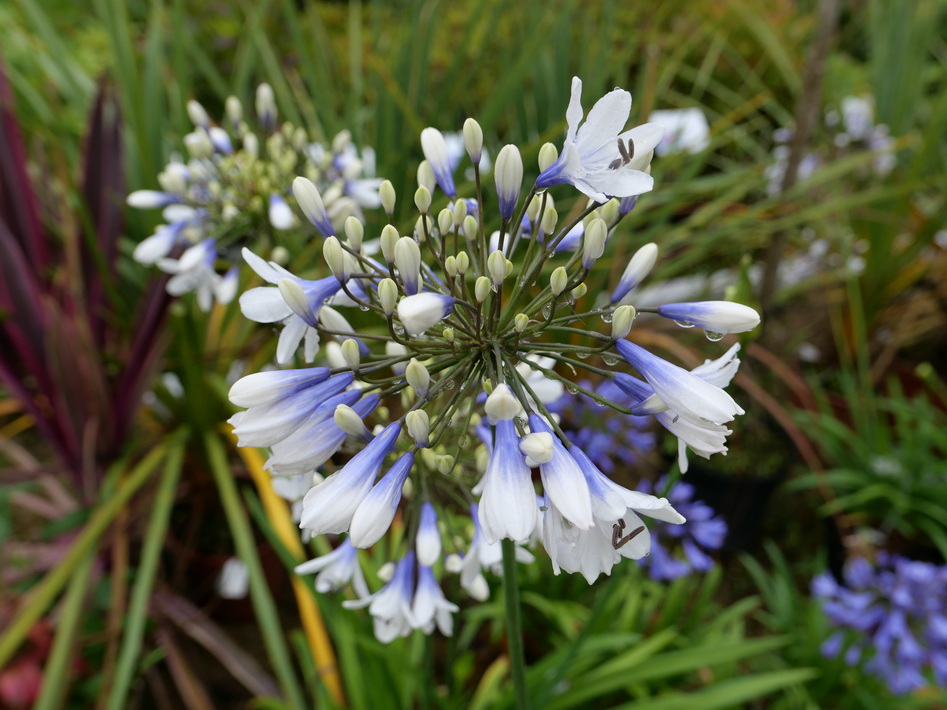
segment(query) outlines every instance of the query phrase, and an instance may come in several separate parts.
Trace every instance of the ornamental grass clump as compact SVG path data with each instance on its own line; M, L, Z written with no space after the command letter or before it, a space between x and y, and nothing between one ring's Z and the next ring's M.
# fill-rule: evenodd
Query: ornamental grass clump
M266 468L276 476L302 477L315 483L303 498L299 524L309 535L346 535L333 556L299 566L299 573L317 572L321 590L353 584L359 597L345 606L368 606L379 639L386 642L415 630L451 632L455 603L444 598L436 579L445 572L459 572L462 587L477 600L489 594L482 570L516 570L511 561L533 558L526 546L543 545L555 571L580 572L591 582L624 558L640 559L650 551L650 535L642 517L680 524L685 520L666 499L624 488L608 477L580 445L564 433L546 404L566 389L626 415L653 416L679 438L684 462L686 448L704 457L725 452L729 424L742 410L725 390L738 367L737 346L690 372L626 339L635 322L634 291L656 262L657 246L641 247L612 295L589 277L620 223L631 213L637 197L654 187L648 166L663 131L651 124L624 131L631 104L630 94L617 88L598 101L583 122L580 79L575 79L567 114L568 136L561 152L547 144L540 153L539 178L529 185L519 149L509 144L498 152L494 166L495 198L481 179L482 130L472 118L463 125L463 140L475 174L468 195L463 195L443 135L434 127L423 130L414 215L405 223L395 224L396 189L386 180L379 185L378 201L388 221L375 235L353 214L337 227L320 186L303 174L291 181L294 201L321 235L327 277L310 280L244 247L243 258L268 285L251 288L239 298L245 316L280 328L277 360L284 365L301 359L314 365L250 374L233 384L229 398L243 410L230 420L241 445L269 448ZM706 329L709 340L755 328L757 312L737 303L671 304L651 312ZM397 562L381 590L367 595L354 550L377 544L394 526ZM566 220L558 214L549 190L568 183L590 198L588 205ZM588 378L613 381L625 396L622 405L579 383Z

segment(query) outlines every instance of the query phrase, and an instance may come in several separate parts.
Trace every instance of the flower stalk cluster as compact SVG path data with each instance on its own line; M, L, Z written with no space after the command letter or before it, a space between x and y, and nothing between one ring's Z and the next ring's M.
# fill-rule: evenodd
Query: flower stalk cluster
M462 586L476 599L488 592L481 570L497 568L501 540L514 542L519 560L532 558L524 546L542 543L556 571L580 572L591 582L622 559L648 555L651 538L641 516L673 523L685 521L668 500L624 488L611 480L561 428L546 404L567 389L624 414L655 416L688 448L702 456L726 451L727 424L743 411L724 390L737 368L736 347L693 371L684 370L627 340L638 312L630 301L658 256L655 244L640 248L610 299L589 278L637 197L653 188L648 165L662 131L650 124L623 132L632 97L619 89L602 98L583 121L578 78L567 114L569 131L561 153L547 144L540 153L540 177L530 186L518 147L508 144L497 153L491 187L480 172L483 142L480 126L470 118L461 133L474 175L469 197L461 196L444 135L432 127L422 132L418 187L412 197L418 216L404 226L392 222L397 193L387 180L379 184L378 201L389 219L377 235L377 253L369 249L363 223L352 215L339 229L316 182L303 175L291 181L296 205L321 235L328 276L311 281L244 248L244 259L268 285L248 289L239 300L244 314L252 320L280 325L277 361L290 365L303 345L302 359L318 365L251 374L234 384L230 400L245 409L231 419L241 445L269 447L268 469L278 476L321 477L303 498L300 525L309 535L348 534L343 545L366 549L397 527L405 552L383 590L347 605L369 607L379 639L387 641L416 629L449 631L454 604L445 600L434 580L434 569L460 571ZM738 304L716 302L666 305L654 314L703 328L711 335L749 331L760 321L754 310ZM549 189L568 183L592 199L571 217L560 218ZM567 374L579 370L614 382L628 398L623 406L578 384ZM303 565L336 585L356 577L350 551L324 566ZM471 510L467 530L450 510ZM466 551L457 547L464 538L472 540ZM637 376L614 367L629 364Z

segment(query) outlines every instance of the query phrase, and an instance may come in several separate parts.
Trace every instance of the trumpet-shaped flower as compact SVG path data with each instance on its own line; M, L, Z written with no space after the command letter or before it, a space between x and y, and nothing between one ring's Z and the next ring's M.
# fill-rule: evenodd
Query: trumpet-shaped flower
M575 76L572 85L572 95L566 114L568 129L566 140L556 162L540 174L535 186L540 189L568 183L598 202L606 202L609 197L625 197L649 192L653 187L653 179L644 171L650 163L651 154L663 135L663 129L655 124L647 124L622 132L629 115L632 101L630 93L620 89L613 90L596 102L582 125L581 80Z
M581 469L557 436L553 436L553 454L551 460L540 465L541 477L546 497L552 506L572 525L581 530L585 530L594 525L589 488ZM531 413L529 420L531 431L535 433L545 432L552 434L552 430L540 416Z
M408 452L401 457L363 499L354 512L350 527L350 537L355 547L366 548L374 544L387 532L395 515L402 493L402 489L414 462L414 453Z
M419 565L418 572L417 587L412 605L415 626L427 633L431 633L436 625L439 631L446 636L452 635L453 625L453 619L452 614L458 612L460 607L446 600L440 586L437 582L430 566Z
M313 534L338 533L347 531L357 508L370 491L385 458L394 446L401 429L400 422L390 425L342 468L309 491L304 499L300 527L312 530Z
M351 583L357 595L361 598L367 597L370 593L358 561L357 550L351 543L349 539L345 539L332 552L301 564L295 568L295 572L300 575L315 574L315 590L322 593L339 591Z
M526 542L535 527L537 514L535 490L532 483L530 470L526 465L524 456L520 451L514 423L511 418L497 421L495 428L495 440L492 453L483 484L483 491L479 507L479 520L486 540L491 543L503 538L507 538L517 542Z
M415 552L409 551L398 563L390 580L381 590L358 600L348 600L343 602L343 607L351 609L368 607L374 621L375 636L381 643L389 643L396 638L409 635L419 625L412 609L415 585L414 577L415 567Z

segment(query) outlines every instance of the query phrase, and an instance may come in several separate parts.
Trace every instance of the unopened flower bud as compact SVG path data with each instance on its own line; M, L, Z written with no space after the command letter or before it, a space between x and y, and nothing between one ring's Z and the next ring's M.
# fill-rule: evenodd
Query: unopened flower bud
M438 213L437 220L438 230L442 235L449 233L453 225L453 212L448 208L444 208Z
M455 201L452 211L452 221L455 228L460 226L463 222L468 213L468 208L465 200L460 199Z
M298 315L311 313L311 310L305 292L302 287L296 280L288 278L282 278L277 284L280 294L284 301L291 310Z
M392 183L386 179L381 182L379 186L379 199L384 210L389 217L393 214L396 201L396 193Z
M415 295L407 296L399 302L397 308L398 316L408 333L413 337L417 337L452 313L454 305L454 299L446 295L429 292L422 292Z
M520 413L522 407L519 401L514 395L508 385L504 383L500 383L494 388L492 393L487 398L485 405L485 409L489 422L494 425L501 420L511 420Z
M543 199L543 195L534 195L527 208L526 214L531 223L535 223L542 205Z
M363 438L370 438L371 434L360 417L350 406L343 404L338 404L334 413L334 420L339 429L350 435Z
M494 172L501 217L507 220L512 218L518 199L523 177L523 163L519 150L514 144L508 144L501 149L497 157Z
M584 269L591 269L595 263L603 254L608 234L608 229L605 221L599 218L595 218L587 225L583 243L583 247L582 264Z
M492 288L492 283L490 278L486 276L480 276L476 281L474 291L476 299L478 303L483 303L486 299Z
M408 383L415 391L419 397L426 397L430 389L430 384L431 380L430 375L426 367L416 359L412 358L408 364L405 371L405 376Z
M543 172L553 165L558 160L558 152L556 146L551 143L547 142L540 149L538 159L539 172Z
M429 417L425 411L419 409L408 412L405 418L405 422L408 434L415 440L415 444L422 448L428 447L429 443L430 428Z
M565 267L560 266L553 271L550 277L550 288L554 296L558 297L565 289L568 283L568 274Z
M606 202L600 210L601 217L610 229L617 221L619 214L619 209L620 201L614 198Z
M417 294L420 290L421 284L420 279L421 257L420 247L415 240L409 237L401 237L395 245L395 262L407 295Z
M395 264L395 249L400 237L397 230L394 226L389 224L383 228L380 237L380 247L383 257L388 264Z
M270 85L266 83L261 83L257 89L255 100L255 106L259 121L267 132L274 130L276 126L277 114L274 93Z
M445 258L444 267L445 273L451 278L456 277L457 273L457 266L456 257L452 255Z
M350 338L344 341L341 345L341 354L347 365L354 370L357 370L360 364L360 354L358 342Z
M290 255L289 251L283 245L277 245L272 250L270 256L270 260L280 265L284 265L289 263Z
M201 159L209 157L213 151L213 146L206 131L200 131L187 134L184 138L185 146L189 154L196 159Z
M512 270L512 263L508 260L503 252L499 250L496 250L488 256L487 267L488 271L494 283L498 285L509 275Z
M434 190L436 183L436 178L433 169L426 159L419 164L417 175L418 186L425 187L429 193Z
M303 177L296 177L293 182L292 190L298 204L309 221L326 237L335 235L335 230L331 222L320 192L311 181Z
M378 298L382 309L386 316L391 316L395 309L398 297L398 289L396 284L391 278L383 278L378 285Z
M340 281L344 281L347 277L345 255L340 242L336 237L332 236L326 238L323 244L323 256L330 270Z
M469 240L475 239L478 231L478 223L476 218L471 215L467 215L464 219L462 224L462 228L465 238Z
M477 121L472 118L467 118L463 127L463 139L466 150L472 162L475 166L479 166L482 157L483 139L483 134L482 129Z
M344 223L344 230L349 243L354 251L360 250L364 234L364 226L355 216L348 216Z
M456 256L457 272L462 275L466 273L467 269L469 268L470 260L468 254L464 251L460 251Z
M194 126L206 129L210 129L210 119L204 107L198 102L194 100L188 100L186 107L187 113Z
M588 287L585 283L581 283L573 289L570 294L573 302L577 301L587 294Z
M636 314L635 308L630 305L622 305L615 309L612 315L612 326L611 337L617 340L624 339L630 331Z
M456 192L452 172L452 168L446 142L441 132L435 128L429 127L423 130L420 137L423 154L436 179L437 183L447 196L454 196ZM433 192L433 186L428 186L429 191ZM427 211L419 207L423 213Z
M612 303L622 301L633 289L637 287L648 274L655 264L659 250L655 243L648 243L643 246L633 255L621 277L619 283L611 295Z
M443 475L447 475L450 473L454 466L455 461L453 456L449 455L438 455L435 459L435 469Z
M541 229L543 233L547 235L552 234L555 230L558 219L558 212L552 207L547 207L543 215L541 223Z
M415 224L414 233L419 243L424 243L426 240L429 233L433 226L433 221L430 216L424 215L420 215Z
M230 124L235 127L242 121L242 105L239 99L235 96L230 95L225 102L225 114Z
M446 327L442 332L443 338L449 343L454 342L455 337L455 333L454 329L450 327Z
M416 206L420 213L423 215L427 214L431 204L432 198L430 190L422 184L417 189L414 197Z
M550 462L553 457L554 448L553 435L547 432L534 432L521 437L519 447L521 453L537 464L542 464Z
M514 326L514 330L518 333L524 332L529 323L529 316L524 313L518 313L514 318L513 322Z
M243 149L246 154L257 158L259 154L259 140L255 133L245 133L242 139Z

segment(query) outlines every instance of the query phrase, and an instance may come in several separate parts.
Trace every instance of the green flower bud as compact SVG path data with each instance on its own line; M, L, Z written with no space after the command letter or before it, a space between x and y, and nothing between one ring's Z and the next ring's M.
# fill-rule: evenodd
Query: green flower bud
M482 276L476 279L474 293L475 291L475 298L478 303L483 303L486 299L492 288L492 283L490 277Z
M336 425L343 431L352 436L368 438L370 434L362 419L359 416L352 408L344 404L338 404L334 413L334 420Z
M476 238L478 231L478 220L471 215L467 215L462 222L462 230L466 239L473 240Z
M364 234L364 227L360 221L354 216L348 216L344 223L344 231L349 243L353 250L360 251L361 246Z
M345 254L339 241L336 237L332 236L326 238L323 244L323 256L331 272L341 281L345 280L347 276Z
M433 192L436 184L436 179L433 170L427 160L423 160L419 165L417 174L417 178L419 186L425 187L429 193Z
M438 214L437 221L438 229L442 235L449 233L453 224L453 212L448 208L443 208Z
M556 147L552 143L546 142L539 151L538 166L541 173L553 165L558 160L558 152Z
M415 202L416 206L422 215L426 215L430 207L432 200L431 191L423 185L418 187L415 193Z
M450 473L454 466L455 461L453 456L449 455L438 455L435 459L435 467L441 474L446 475Z
M394 312L398 298L398 289L396 284L391 278L383 278L378 285L378 296L380 304L386 316L391 316Z
M412 386L419 397L426 397L429 391L431 378L429 373L426 367L416 359L412 358L407 365L405 372L405 376L408 384Z
M573 301L577 301L587 294L588 288L585 283L581 283L571 291L571 296Z
M452 214L453 224L455 228L460 227L468 213L468 209L466 201L462 199L459 199L454 202Z
M463 128L463 138L465 147L472 162L475 166L479 166L482 157L483 135L482 129L477 121L472 118L468 118L465 122Z
M512 270L512 264L500 250L496 250L489 255L487 263L487 269L494 283L498 285L509 275Z
M454 342L455 337L455 333L454 329L450 327L445 327L442 332L442 335L446 342L450 343Z
M465 251L460 251L456 256L457 272L462 275L466 273L466 272L469 267L470 261L469 257Z
M380 238L380 248L383 256L387 263L394 264L395 256L395 248L400 238L398 231L394 226L389 224L385 226L382 230Z
M615 309L612 315L612 320L611 337L616 340L624 339L630 331L636 314L635 308L630 305L622 305Z
M358 342L353 339L346 339L341 345L341 354L347 365L354 370L357 370L360 364L360 355Z
M565 289L568 283L568 274L565 267L560 266L553 271L550 277L550 288L554 296L559 296Z
M396 192L391 182L387 179L382 181L379 187L379 198L382 206L388 216L393 214L396 201Z
M555 230L558 219L558 212L552 207L547 207L543 215L541 223L541 228L544 234L552 234Z
M415 441L416 445L422 448L428 447L429 443L430 426L428 414L422 410L412 410L405 416L405 422L408 433Z
M529 317L524 313L518 313L514 318L513 322L514 326L514 330L518 333L523 332L529 324Z

